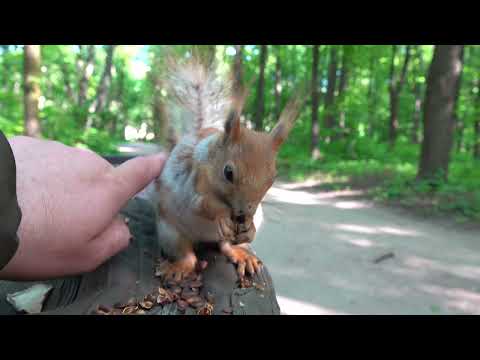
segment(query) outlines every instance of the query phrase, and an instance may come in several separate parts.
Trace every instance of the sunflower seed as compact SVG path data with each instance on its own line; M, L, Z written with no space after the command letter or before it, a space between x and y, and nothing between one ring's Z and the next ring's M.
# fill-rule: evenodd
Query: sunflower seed
M143 301L139 304L143 309L150 310L154 305L154 303L150 301Z
M138 306L128 306L123 309L122 314L127 315L132 314L138 310Z
M212 315L213 313L213 305L207 302L207 303L204 304L197 312L198 315Z

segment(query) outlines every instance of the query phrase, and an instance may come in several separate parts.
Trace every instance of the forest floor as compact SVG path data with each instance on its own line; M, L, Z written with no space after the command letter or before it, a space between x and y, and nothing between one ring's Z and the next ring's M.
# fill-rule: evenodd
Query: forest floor
M268 266L273 278L282 312L288 314L480 314L480 227L473 225L462 225L446 217L426 217L401 208L381 205L368 199L362 190L350 190L338 191L326 189L321 183L283 183L275 184L268 193L259 216L261 223L254 246L259 256ZM384 259L376 263L384 255Z

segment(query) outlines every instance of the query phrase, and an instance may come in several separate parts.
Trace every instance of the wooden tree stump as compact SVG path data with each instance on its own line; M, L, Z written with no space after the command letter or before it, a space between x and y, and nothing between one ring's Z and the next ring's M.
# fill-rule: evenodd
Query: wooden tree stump
M82 276L52 281L54 287L45 304L43 314L93 314L100 304L111 309L117 302L127 302L131 297L141 301L146 294L151 293L161 285L160 279L154 276L155 266L160 254L157 240L153 209L146 200L136 198L131 200L123 212L130 220L128 225L133 235L134 239L128 248L111 259L95 271ZM203 286L200 290L200 294L213 294L213 315L226 315L230 313L236 315L279 315L280 311L271 278L265 265L261 272L251 279L263 287L240 288L235 266L216 250L204 248L199 251L199 257L208 261L208 266L203 273ZM182 314L174 303L162 306L158 305L145 312L146 315L177 315ZM190 306L185 312L186 315L198 313Z

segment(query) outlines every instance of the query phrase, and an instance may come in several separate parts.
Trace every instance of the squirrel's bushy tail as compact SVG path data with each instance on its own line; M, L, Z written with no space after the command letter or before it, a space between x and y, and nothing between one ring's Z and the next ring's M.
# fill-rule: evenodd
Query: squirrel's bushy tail
M168 109L170 120L170 124L174 129L176 136L171 138L177 138L186 134L195 132L202 128L223 126L225 120L232 105L232 83L228 77L223 77L217 73L216 63L207 64L199 57L193 56L185 61L181 61L175 58L168 58L167 65L166 88L169 96Z

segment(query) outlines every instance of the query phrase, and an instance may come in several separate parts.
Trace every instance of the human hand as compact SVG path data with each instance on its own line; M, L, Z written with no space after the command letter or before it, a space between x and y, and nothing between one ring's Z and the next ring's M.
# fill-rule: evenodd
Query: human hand
M20 280L38 280L78 274L92 271L111 257L128 246L131 235L125 223L118 213L132 197L144 188L159 175L163 166L166 156L161 154L133 159L116 168L93 152L66 146L60 143L19 136L9 140L15 158L17 170L17 193L19 205L22 211L22 218L18 232L19 246L17 252L11 260L0 272L0 278Z

